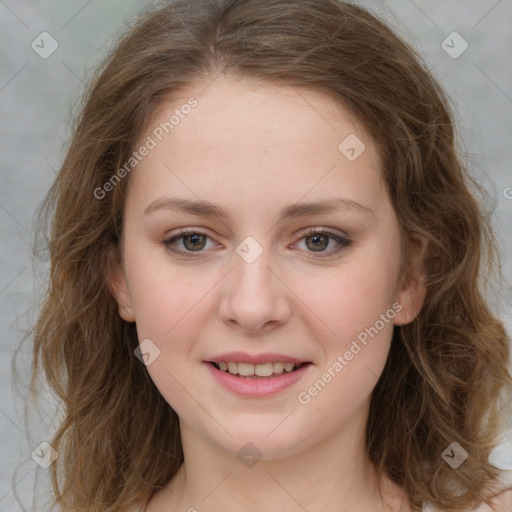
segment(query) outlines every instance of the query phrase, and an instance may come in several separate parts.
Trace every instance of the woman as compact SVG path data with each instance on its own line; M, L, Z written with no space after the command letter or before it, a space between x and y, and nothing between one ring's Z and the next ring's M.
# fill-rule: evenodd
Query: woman
M499 319L491 312L482 293L481 268L492 267L495 244L489 223L476 199L477 189L456 152L452 117L444 93L410 47L364 9L338 1L245 0L188 2L180 0L142 16L118 43L92 83L59 176L46 199L51 213L51 274L48 295L35 330L35 376L39 360L51 385L65 404L65 418L51 443L60 456L51 468L57 505L63 510L243 510L416 511L433 509L462 512L476 506L506 507L511 505L503 473L488 461L502 422L502 394L510 391L509 340Z

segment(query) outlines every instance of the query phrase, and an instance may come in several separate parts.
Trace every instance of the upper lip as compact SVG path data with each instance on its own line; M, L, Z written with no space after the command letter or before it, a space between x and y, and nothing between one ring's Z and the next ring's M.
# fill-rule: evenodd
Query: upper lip
M216 363L223 362L241 362L255 364L260 364L270 362L281 362L285 363L287 362L297 364L310 362L305 360L276 353L270 353L250 354L238 351L217 355L207 360L206 362L212 362Z

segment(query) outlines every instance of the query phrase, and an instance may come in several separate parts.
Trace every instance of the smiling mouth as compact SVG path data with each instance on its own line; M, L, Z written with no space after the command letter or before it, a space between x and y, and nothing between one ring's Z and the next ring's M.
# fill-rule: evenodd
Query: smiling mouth
M213 365L216 369L237 377L245 379L271 379L285 374L292 373L302 367L312 363L302 363L298 364L286 362L270 362L258 364L239 362L220 362L218 363L210 361L209 364Z

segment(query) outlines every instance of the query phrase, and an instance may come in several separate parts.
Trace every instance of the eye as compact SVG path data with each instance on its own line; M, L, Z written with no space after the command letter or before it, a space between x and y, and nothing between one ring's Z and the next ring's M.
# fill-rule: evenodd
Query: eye
M310 228L304 235L301 241L304 240L308 249L312 250L307 252L317 253L318 257L326 257L334 255L340 252L351 245L352 241L349 239L336 233L320 228ZM324 251L329 245L330 241L334 241L336 245L335 249L330 251Z
M193 257L192 252L200 252L204 249L206 242L210 237L204 233L193 229L184 229L172 237L163 241L162 245L174 253L186 257ZM175 248L177 242L183 238L183 246L185 247L186 251Z
M299 241L306 240L307 252L314 252L316 257L322 258L337 254L352 244L352 240L333 232L319 228L310 228ZM194 253L202 253L207 241L212 239L205 233L192 228L182 229L182 230L175 235L163 241L162 245L175 254L186 257L195 257ZM336 245L334 249L329 251L324 251L333 240ZM178 241L182 243L185 250L177 248Z

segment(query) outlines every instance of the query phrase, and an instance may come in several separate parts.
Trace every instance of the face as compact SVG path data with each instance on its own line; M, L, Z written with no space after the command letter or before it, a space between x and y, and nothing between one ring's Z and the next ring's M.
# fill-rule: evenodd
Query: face
M204 90L204 83L187 89L181 101L163 104L141 138L141 144L152 138L155 144L132 172L124 213L123 260L110 284L124 320L135 321L139 339L150 355L147 371L165 399L179 415L181 424L234 454L249 440L269 459L297 453L337 432L368 407L370 395L385 365L394 326L412 321L424 297L412 273L406 280L399 277L401 250L399 226L381 179L381 163L374 143L343 107L321 94L231 78L218 78ZM229 375L211 362L241 373L274 374L264 379ZM178 109L179 121L162 136L161 128ZM283 362L307 363L288 374ZM198 102L193 108L181 108L191 96ZM276 363L254 366L236 363Z

